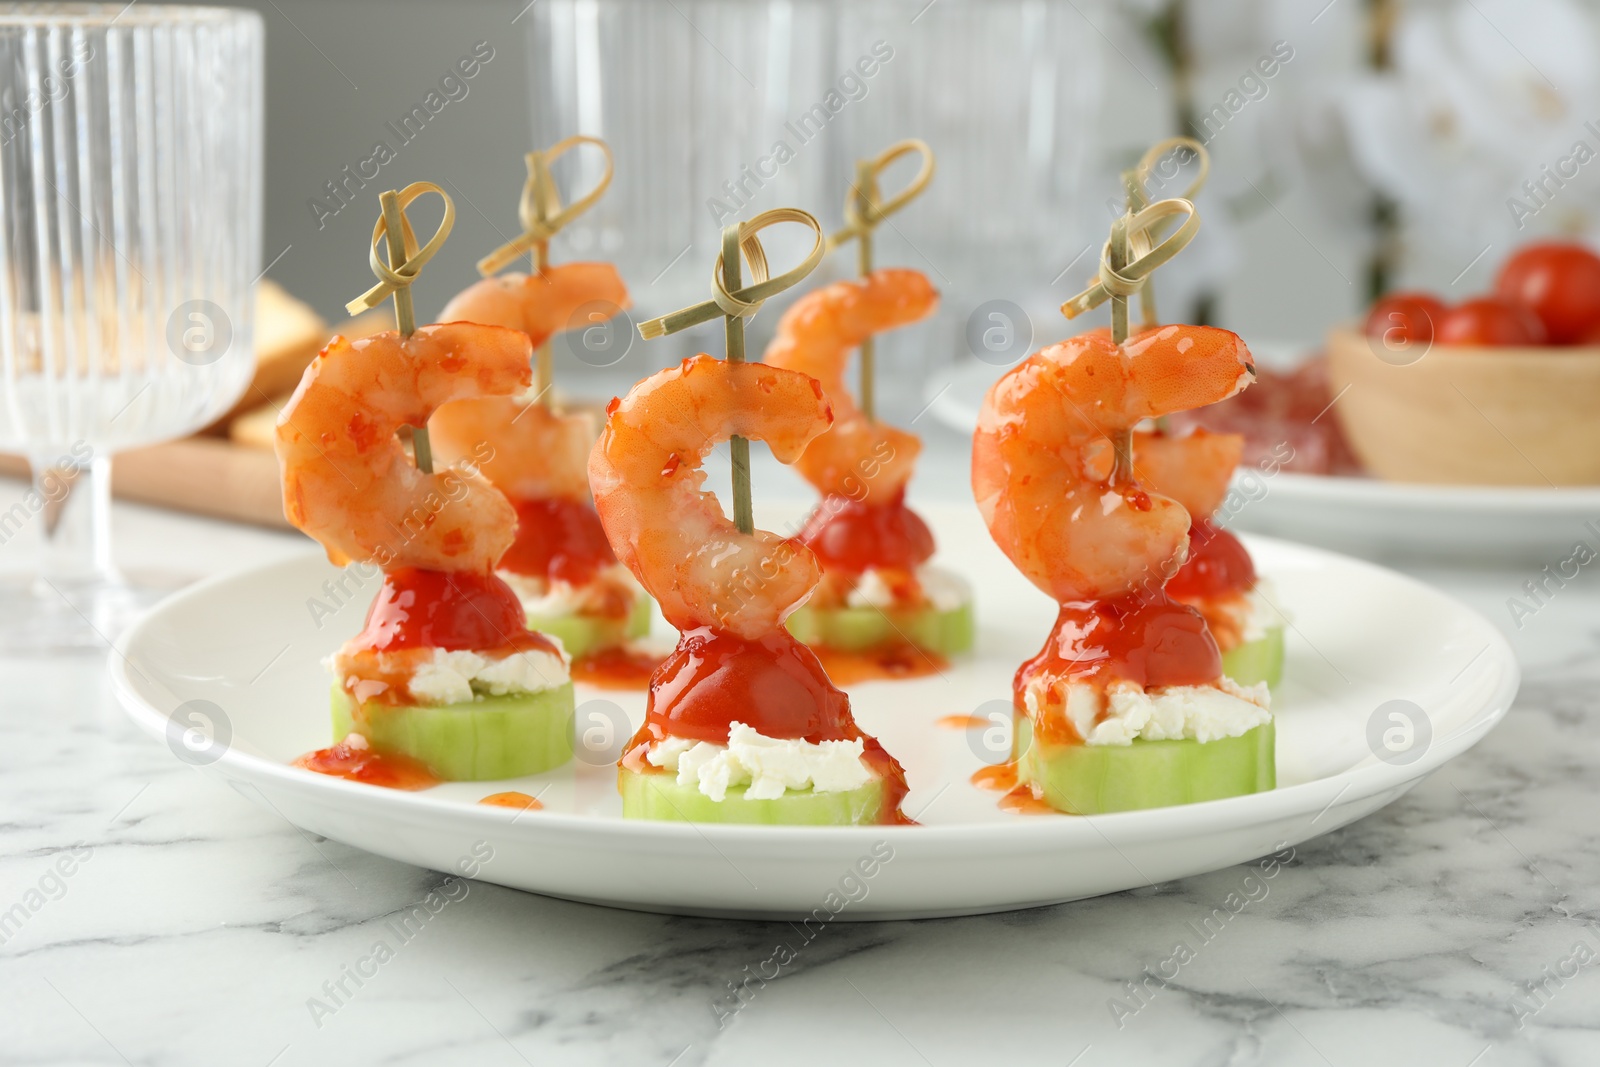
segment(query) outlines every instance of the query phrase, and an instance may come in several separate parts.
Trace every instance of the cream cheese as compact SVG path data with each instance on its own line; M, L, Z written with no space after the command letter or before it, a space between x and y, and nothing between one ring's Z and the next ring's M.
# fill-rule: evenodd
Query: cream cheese
M917 570L916 577L925 597L937 611L951 611L972 598L966 581L957 575L938 567L924 566ZM893 590L876 569L869 569L863 572L855 587L846 596L847 607L872 607L887 610L898 606Z
M618 563L601 569L591 582L581 585L501 571L500 575L515 592L525 611L530 617L543 618L591 614L599 607L608 604L615 589L625 590L630 595L630 604L644 593L626 566Z
M406 684L414 701L421 706L435 706L469 702L484 696L540 692L567 684L570 680L570 658L562 651L525 650L502 656L488 656L474 651L449 651L435 648L387 653L362 652L353 654L358 661L375 656L386 674L397 663L411 664L411 676ZM385 682L363 676L350 669L344 652L326 658L323 663L358 701L374 700L389 688Z
M1190 739L1205 742L1241 735L1270 721L1270 694L1265 683L1243 688L1224 676L1213 685L1163 687L1147 690L1133 683L1117 681L1102 688L1093 684L1069 683L1065 688L1065 714L1088 745L1124 745L1136 740ZM1032 716L1039 715L1044 685L1031 685L1024 693L1025 710Z
M422 704L439 705L469 702L480 696L539 692L566 684L570 679L568 658L565 654L538 650L520 651L504 657L491 658L476 652L433 649L433 658L418 664L409 683L412 696Z
M697 785L700 792L714 801L723 801L730 786L747 785L745 796L750 799L778 799L788 790L810 789L818 793L847 791L861 787L872 779L872 773L862 759L863 740L810 742L800 739L777 739L764 736L750 726L732 722L727 746L668 736L654 745L645 756L652 765L676 772L678 785Z

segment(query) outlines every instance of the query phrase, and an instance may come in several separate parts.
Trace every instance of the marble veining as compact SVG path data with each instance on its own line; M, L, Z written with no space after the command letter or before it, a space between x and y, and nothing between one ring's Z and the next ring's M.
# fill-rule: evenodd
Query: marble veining
M1506 721L1486 741L1378 814L1296 848L1267 869L1260 861L1177 882L1062 906L973 918L873 924L834 922L809 941L792 925L675 918L564 903L406 866L311 836L173 758L122 718L98 661L0 661L0 1064L502 1064L779 1065L827 1062L963 1065L1008 1059L1027 1064L1586 1066L1600 1062L1600 792L1600 588L1585 574L1517 631L1502 606L1525 577L1514 572L1418 572L1469 601L1508 631L1527 670L1522 693ZM208 571L298 549L292 538L119 506L124 549Z

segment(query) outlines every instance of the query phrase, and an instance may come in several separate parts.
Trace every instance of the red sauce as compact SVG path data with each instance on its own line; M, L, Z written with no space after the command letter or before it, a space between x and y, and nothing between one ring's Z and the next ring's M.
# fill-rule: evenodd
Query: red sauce
M1004 794L997 803L1000 809L1009 813L1025 815L1059 815L1064 814L1051 806L1043 799L1035 794L1032 786L1025 783L1016 786Z
M499 563L500 568L518 574L563 581L573 585L587 585L599 570L616 562L598 515L588 501L558 498L514 501L518 518L517 539Z
M997 802L998 808L1009 813L1029 815L1048 814L1061 814L1035 793L1033 784L1019 782L1015 762L983 767L971 774L970 782L976 787L1003 793Z
M315 751L296 759L293 765L306 770L372 785L408 791L427 789L441 782L423 762L401 755L384 755L363 747L357 747L341 742L333 746Z
M570 671L573 679L602 689L621 690L646 690L654 673L663 662L663 657L621 646L595 650L573 661Z
M1014 702L1021 709L1024 691L1035 677L1065 678L1102 685L1120 679L1146 688L1208 684L1221 674L1221 653L1202 616L1195 609L1167 598L1164 592L1149 596L1135 594L1113 601L1068 602L1061 606L1055 629L1039 654L1019 667L1014 679ZM1034 723L1039 739L1059 743L1082 742L1061 709L1050 709Z
M386 572L383 585L370 608L363 631L356 638L356 647L380 652L414 648L438 648L453 651L555 651L555 644L546 636L526 630L526 615L514 591L500 578L492 574L437 571L405 567Z
M664 660L651 680L644 725L632 740L623 761L625 767L640 748L671 736L726 745L731 722L742 722L766 736L812 742L863 739L863 756L886 785L886 823L908 823L900 808L907 791L904 769L874 739L863 734L852 717L848 696L833 685L814 652L781 630L754 641L704 627L683 632L676 650Z
M813 648L830 678L836 685L849 685L872 680L902 680L939 674L949 666L948 660L905 643L896 643L865 652L847 652L824 647Z
M477 802L482 805L497 806L527 810L540 810L544 807L537 798L522 792L512 791L507 791L488 795Z
M813 550L825 568L857 573L872 569L898 570L910 573L934 554L934 539L925 522L904 505L904 489L887 503L869 504L834 495L826 496L811 513L797 538Z
M1208 520L1200 519L1191 525L1189 554L1184 564L1168 582L1165 589L1173 596L1184 599L1209 598L1246 592L1255 586L1257 576L1251 557L1239 539L1226 530L1213 526Z
M998 791L1007 791L1013 789L1018 783L1017 769L1015 761L996 765L988 765L980 768L971 775L970 780L973 785L979 788Z
M959 730L980 729L987 728L993 725L991 721L978 716L964 715L946 715L937 720L935 725L943 728Z

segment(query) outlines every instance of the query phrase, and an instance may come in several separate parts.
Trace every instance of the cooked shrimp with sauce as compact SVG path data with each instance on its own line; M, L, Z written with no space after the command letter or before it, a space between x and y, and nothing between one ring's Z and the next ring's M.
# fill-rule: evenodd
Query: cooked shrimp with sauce
M1135 432L1133 440L1134 473L1141 483L1154 492L1176 499L1191 516L1188 556L1166 584L1167 595L1196 609L1204 617L1221 653L1225 676L1245 687L1262 681L1275 688L1281 679L1284 650L1284 617L1274 603L1270 583L1258 575L1249 552L1233 533L1211 522L1226 496L1245 441L1241 435L1214 433L1198 428L1183 434L1160 429Z
M570 759L573 698L567 659L558 644L526 629L517 595L495 573L495 566L516 538L517 512L484 476L459 465L424 472L415 466L397 435L404 426L422 426L443 405L526 390L531 375L528 337L502 327L455 323L421 328L407 338L391 332L352 342L337 336L310 366L278 419L276 440L288 520L323 544L333 564L377 564L385 577L361 632L332 656L334 736L342 743L302 758L305 768L378 784L417 789L441 780L505 778L542 771Z
M888 674L920 674L939 669L946 657L969 649L973 635L970 588L959 576L927 564L936 546L927 524L905 504L905 495L922 442L915 435L870 417L857 404L845 379L852 355L868 337L924 320L938 308L938 294L925 275L913 270L890 268L822 287L799 300L781 319L763 362L808 374L818 380L834 407L834 426L804 449L795 466L823 496L798 536L822 560L823 578L814 597L790 618L790 628L802 641L819 649L835 674L871 676L867 665L876 663Z
M1059 810L1087 814L1216 798L1271 788L1274 772L1272 723L1266 684L1242 687L1224 675L1219 649L1201 613L1168 595L1167 584L1189 558L1191 518L1182 501L1140 481L1135 429L1142 421L1225 399L1249 385L1254 372L1248 348L1231 332L1206 327L1166 326L1140 332L1120 346L1101 330L1046 347L1000 378L986 396L973 446L972 481L977 503L995 541L1023 574L1059 604L1058 624L1038 655L1021 666L1014 682L1018 787ZM1236 456L1227 443L1200 439L1183 450L1145 440L1145 460L1162 473L1183 472L1169 481L1179 497L1224 484Z
M855 724L847 695L833 685L814 653L785 630L784 620L816 587L822 568L803 541L758 530L743 533L723 512L715 496L704 489L703 460L715 445L735 435L766 443L780 462L791 463L833 422L830 404L816 380L796 371L758 364L730 363L702 355L649 377L608 408L607 423L589 461L595 504L613 549L680 631L679 645L652 676L644 725L628 745L618 777L628 817L701 821L832 825L902 821L900 806L906 787L901 766Z
M649 629L650 601L611 551L591 502L587 473L588 456L599 430L596 413L581 408L564 410L550 399L524 392L464 399L443 405L428 422L436 451L442 458L470 463L511 501L518 518L516 539L499 561L499 572L523 600L529 628L558 637L582 670L593 655L616 649ZM613 266L603 263L582 262L553 266L533 275L506 274L480 280L457 296L443 309L441 320L503 327L524 334L535 348L577 323L599 325L628 306L630 296Z

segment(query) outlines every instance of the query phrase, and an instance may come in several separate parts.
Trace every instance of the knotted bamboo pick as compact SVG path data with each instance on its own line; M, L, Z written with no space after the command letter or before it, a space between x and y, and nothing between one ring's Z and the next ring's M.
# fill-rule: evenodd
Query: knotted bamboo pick
M1173 152L1191 152L1198 161L1198 172L1180 198L1192 201L1203 186L1209 174L1209 155L1203 144L1194 138L1179 136L1157 142L1147 150L1133 169L1123 172L1127 214L1135 214L1150 204L1146 191L1151 172L1157 163ZM1153 286L1147 278L1140 292L1141 324L1145 329L1160 324ZM1152 242L1158 241L1161 235L1159 228L1145 235L1132 246L1135 257L1148 250Z
M379 283L346 305L347 313L354 315L376 307L393 296L397 332L404 337L410 337L417 329L410 287L424 266L445 242L453 226L454 210L452 199L438 185L428 182L415 182L399 191L389 190L380 194L381 215L374 228L369 253L369 263ZM444 204L443 217L433 237L419 249L414 232L405 213L406 207L426 193L438 193ZM431 444L426 425L412 427L413 454L418 468L425 473L432 473ZM384 245L387 262L379 257L380 242Z
M935 159L932 149L921 139L906 139L891 145L875 158L857 161L855 180L846 199L844 210L845 227L828 237L826 249L830 252L851 239L857 240L859 271L864 277L873 271L873 234L877 225L923 191L933 176ZM921 154L923 164L906 188L885 202L882 198L879 183L880 174L896 160L911 153ZM875 420L875 394L874 339L869 336L860 344L860 368L859 407L869 420Z
M524 254L529 254L535 273L543 274L549 265L549 242L564 226L594 205L608 188L614 174L614 160L608 145L598 138L576 134L545 149L530 152L525 156L528 174L519 204L519 219L524 233L484 256L476 266L483 277L491 276ZM606 169L592 190L564 207L551 168L552 162L579 145L593 145L601 150ZM536 351L536 393L547 407L552 402L553 354L547 339Z
M1134 213L1123 214L1113 221L1110 236L1103 247L1099 270L1090 287L1062 304L1061 311L1069 320L1110 300L1112 316L1111 337L1120 347L1128 338L1128 298L1140 292L1154 271L1170 260L1192 240L1201 222L1193 202L1176 197L1151 204ZM1111 478L1114 485L1132 481L1132 431L1123 431L1114 437L1114 462ZM1149 237L1168 221L1183 215L1182 225L1157 243Z
M712 279L713 297L709 300L638 325L641 338L651 340L723 316L725 327L726 358L732 362L745 362L745 320L754 316L765 300L803 280L820 262L827 247L819 221L809 213L792 207L768 210L749 220L729 225L722 230L722 249L714 268ZM770 277L766 255L758 235L765 228L785 221L805 225L815 233L814 246L798 266L776 277ZM729 439L733 473L733 505L735 525L746 535L754 531L750 481L748 440L735 434ZM742 282L741 254L749 266L753 282L747 287Z

